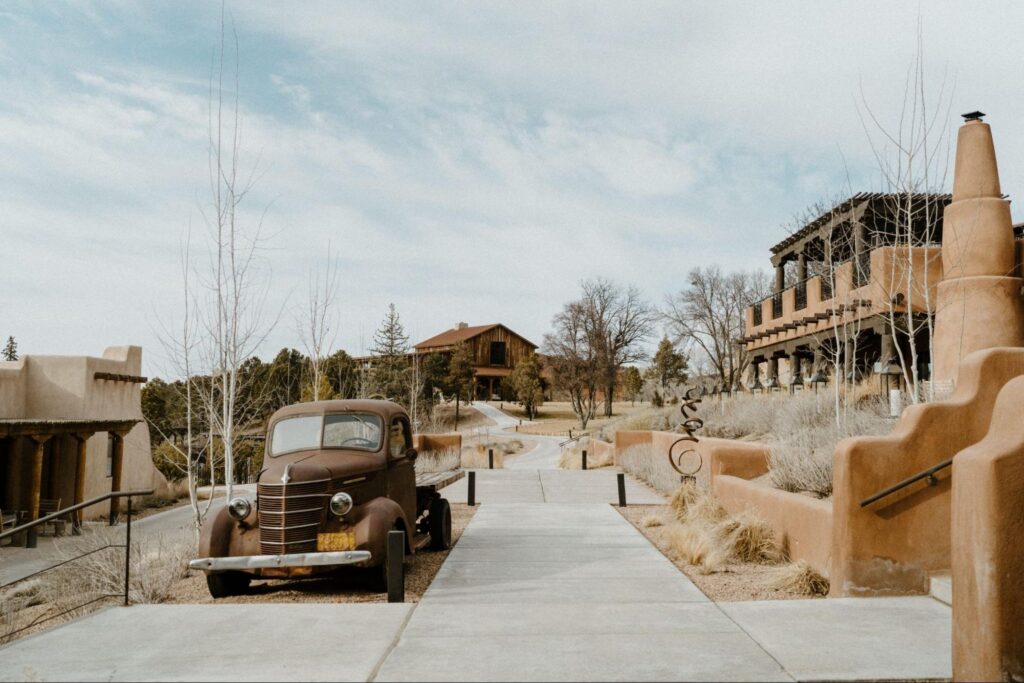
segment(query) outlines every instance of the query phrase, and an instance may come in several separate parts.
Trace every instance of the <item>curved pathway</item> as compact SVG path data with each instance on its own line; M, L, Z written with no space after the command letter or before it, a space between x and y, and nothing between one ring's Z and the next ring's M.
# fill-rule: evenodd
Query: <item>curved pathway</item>
M558 469L561 453L561 437L542 436L520 433L516 433L516 437L525 443L533 444L533 448L521 455L506 457L504 468L512 470L521 470ZM478 401L472 403L472 407L488 418L495 422L497 429L504 431L512 429L520 424L520 420L509 415L487 403Z

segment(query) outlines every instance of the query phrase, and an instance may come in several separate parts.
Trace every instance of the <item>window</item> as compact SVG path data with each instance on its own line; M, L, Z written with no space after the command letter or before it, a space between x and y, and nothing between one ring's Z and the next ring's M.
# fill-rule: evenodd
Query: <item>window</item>
M322 420L322 416L298 416L282 420L275 425L272 436L271 445L271 455L273 456L292 451L319 448Z
M349 413L347 414L326 415L325 419L323 444L324 448L339 448L375 451L381 447L382 427L381 419L376 415L365 413Z
M108 434L106 465L106 472L105 476L108 478L112 478L113 470L115 434Z
M390 431L390 453L392 458L400 458L405 457L405 455L411 445L406 442L406 431L402 421L396 419L391 426Z
M491 342L490 347L490 365L505 365L506 361L506 342Z

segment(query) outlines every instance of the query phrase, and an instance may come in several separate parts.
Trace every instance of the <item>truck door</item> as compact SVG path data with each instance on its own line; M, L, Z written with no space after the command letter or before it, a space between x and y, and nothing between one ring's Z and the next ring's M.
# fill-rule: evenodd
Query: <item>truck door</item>
M414 461L407 455L412 446L411 431L408 421L400 416L391 421L388 438L388 496L402 507L410 526L408 530L410 542L415 532L415 522L417 517L416 492L416 481Z

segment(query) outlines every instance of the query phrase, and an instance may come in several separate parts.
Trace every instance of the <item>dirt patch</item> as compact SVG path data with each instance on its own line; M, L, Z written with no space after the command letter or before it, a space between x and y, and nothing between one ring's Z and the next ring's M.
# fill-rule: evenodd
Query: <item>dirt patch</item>
M328 603L387 602L387 594L374 590L371 572L354 568L344 568L336 576L303 580L266 580L254 581L248 594L215 600L209 595L204 573L190 571L188 576L176 585L168 602L182 604L243 603L292 603L301 602ZM433 580L450 551L436 551L424 550L406 558L406 602L418 602ZM477 509L463 504L451 503L453 547Z
M669 549L665 524L672 518L667 505L634 505L616 509L654 545L710 599L717 602L768 600L807 599L814 597L798 591L774 587L786 565L768 565L764 564L729 562L716 572L705 574L699 568L673 556ZM659 520L663 523L653 526L647 525Z

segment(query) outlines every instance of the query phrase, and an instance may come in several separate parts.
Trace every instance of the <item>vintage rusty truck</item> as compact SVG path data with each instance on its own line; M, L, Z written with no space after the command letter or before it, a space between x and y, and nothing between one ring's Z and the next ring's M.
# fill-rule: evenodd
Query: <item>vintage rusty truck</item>
M245 592L253 578L303 578L334 571L347 564L372 571L381 590L386 586L388 565L385 558L388 531L405 531L407 554L427 548L447 549L451 542L451 514L448 502L438 490L462 475L459 471L417 477L411 427L407 412L394 402L379 400L339 400L294 404L276 411L268 425L264 463L258 478L256 496L239 495L210 512L201 529L198 556L189 566L205 571L210 593L215 599Z

